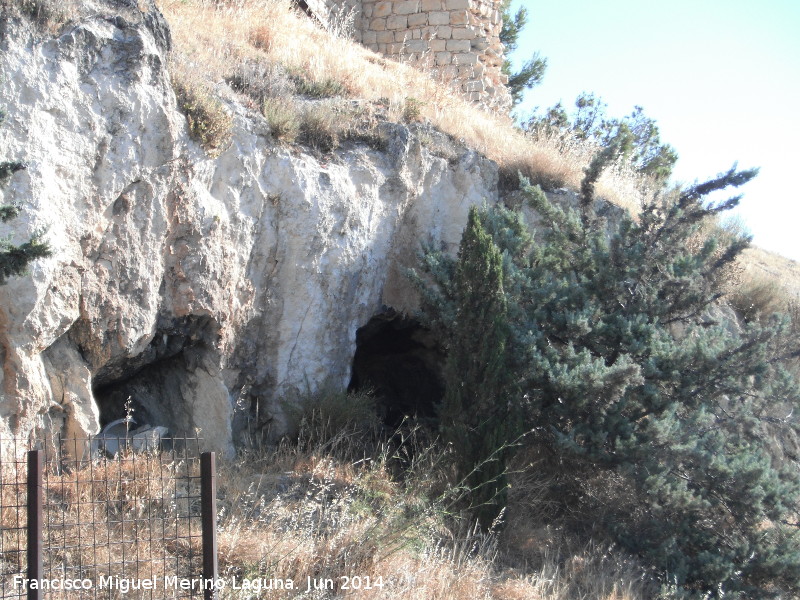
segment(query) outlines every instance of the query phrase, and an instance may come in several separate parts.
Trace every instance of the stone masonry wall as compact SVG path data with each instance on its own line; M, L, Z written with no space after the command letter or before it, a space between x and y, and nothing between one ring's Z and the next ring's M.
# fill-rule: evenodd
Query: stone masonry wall
M327 27L341 25L348 17L360 16L353 21L353 37L372 50L396 59L414 63L430 71L434 77L452 85L468 99L486 108L506 113L511 107L511 97L506 87L507 77L501 71L504 55L504 48L499 38L502 22L499 0L308 0L309 10Z

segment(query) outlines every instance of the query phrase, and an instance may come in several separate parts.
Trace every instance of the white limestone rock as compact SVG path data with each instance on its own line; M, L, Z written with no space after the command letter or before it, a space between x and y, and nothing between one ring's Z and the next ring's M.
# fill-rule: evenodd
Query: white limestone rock
M152 423L180 435L200 430L207 447L231 456L235 432L242 427L251 401L268 408L276 435L285 427L280 398L311 393L324 385L347 386L357 330L385 305L412 311L418 299L403 273L424 241L456 249L470 205L497 200L497 166L468 150L451 160L432 156L405 126L389 126L390 148L384 153L356 144L323 163L310 154L273 143L262 120L230 101L235 123L231 145L212 160L188 136L185 117L178 111L166 68L164 32L143 23L99 16L82 20L51 41L37 41L22 23L7 23L2 39L0 101L9 114L0 131L1 159L25 160L30 165L0 191L3 201L22 204L22 215L0 229L18 242L44 227L54 256L31 265L29 276L15 278L0 289L0 347L2 351L0 434L32 435L59 426L77 437L94 435L116 387L125 384Z

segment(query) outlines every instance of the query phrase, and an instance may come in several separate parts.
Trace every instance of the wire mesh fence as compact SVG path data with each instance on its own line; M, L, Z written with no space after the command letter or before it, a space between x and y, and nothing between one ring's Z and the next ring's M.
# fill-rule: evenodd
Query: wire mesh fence
M40 597L56 600L76 598L130 599L203 598L203 545L200 441L195 438L161 439L158 444L134 447L125 439L118 440L113 452L97 445L97 441L69 439L40 445L41 458L41 571L36 581L28 581L28 566L36 561L35 540L28 535L29 519L36 516L34 493L27 479L26 445L16 440L0 440L0 598L28 598L31 585L44 588Z
M26 597L26 591L12 587L12 580L15 575L24 575L27 569L26 544L27 499L26 488L27 462L25 447L19 448L16 440L1 440L0 459L0 582L2 598Z

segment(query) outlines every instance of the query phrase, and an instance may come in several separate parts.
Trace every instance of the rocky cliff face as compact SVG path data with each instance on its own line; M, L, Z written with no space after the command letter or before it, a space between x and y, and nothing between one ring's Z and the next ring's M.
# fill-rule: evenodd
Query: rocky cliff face
M121 417L126 398L133 398L136 420L165 425L178 434L200 432L208 447L230 454L237 434L255 420L277 432L286 426L280 400L327 386L346 388L356 347L356 331L384 307L412 311L416 297L403 275L423 241L457 246L469 206L497 197L497 173L494 164L465 149L449 160L431 155L407 127L387 125L389 148L384 152L355 144L324 158L273 142L265 122L231 100L227 106L235 121L232 144L212 160L188 137L186 119L177 109L167 67L168 35L156 13L88 17L49 39L38 38L23 21L5 20L0 39L0 101L9 115L0 129L1 158L29 163L2 191L5 202L20 202L24 212L0 231L20 242L44 227L54 255L33 265L28 276L14 279L0 289L0 348L3 367L0 436L60 431L73 436L93 435L102 422Z

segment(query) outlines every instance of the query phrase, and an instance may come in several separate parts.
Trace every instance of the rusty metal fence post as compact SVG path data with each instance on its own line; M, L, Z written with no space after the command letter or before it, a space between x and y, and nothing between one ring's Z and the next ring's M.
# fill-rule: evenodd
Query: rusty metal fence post
M205 600L213 600L217 598L216 584L218 576L217 543L217 516L216 493L215 452L203 452L201 456L201 506L202 528L203 566L203 587Z
M42 600L43 594L40 584L43 574L42 536L43 496L43 454L41 450L28 451L27 472L27 555L28 600ZM36 585L31 586L32 581L36 581Z

